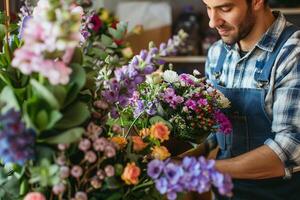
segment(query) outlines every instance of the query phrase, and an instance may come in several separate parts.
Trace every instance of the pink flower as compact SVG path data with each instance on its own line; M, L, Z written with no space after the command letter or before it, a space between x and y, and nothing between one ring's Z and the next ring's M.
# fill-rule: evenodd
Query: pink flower
M38 192L30 192L32 193L28 193L25 197L24 200L46 200L45 196L42 194Z
M232 131L232 125L228 118L221 112L219 111L218 110L215 114L216 121L219 123L219 131L225 134L230 134Z

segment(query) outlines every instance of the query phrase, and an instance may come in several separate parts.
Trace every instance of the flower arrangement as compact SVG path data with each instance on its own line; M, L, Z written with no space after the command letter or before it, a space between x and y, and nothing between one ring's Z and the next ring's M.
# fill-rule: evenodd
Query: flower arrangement
M0 55L0 198L25 199L84 199L159 199L162 195L153 187L156 180L147 171L148 162L155 159L167 164L171 155L164 143L172 139L175 126L169 120L155 117L160 111L159 105L163 105L163 94L169 85L164 83L162 87L158 87L157 80L161 80L160 72L154 71L165 64L159 56L172 55L183 44L187 36L183 31L158 48L151 44L148 51L144 50L129 61L130 56L120 53L129 46L121 41L126 33L126 26L123 22L118 23L104 9L85 15L82 8L70 1L50 0L40 0L30 16L31 11L22 22L19 32L15 29L6 27L4 36L0 29L0 38L3 45L3 50ZM222 115L218 120L227 122ZM99 19L103 24L99 26ZM1 17L0 22L5 24ZM150 93L144 95L143 91Z
M146 121L161 121L167 124L172 132L171 136L178 139L188 141L195 143L201 143L211 132L221 132L225 134L230 134L232 130L231 124L227 117L220 110L230 106L230 102L225 98L223 94L216 90L205 78L201 78L188 74L184 74L178 75L175 71L169 70L163 71L158 71L148 76L147 81L136 84L132 93L134 93L134 97L130 99L129 103L127 102L123 105L119 105L122 109L125 104L128 108L123 111L123 115L130 115L137 119L135 125L138 127L146 123Z

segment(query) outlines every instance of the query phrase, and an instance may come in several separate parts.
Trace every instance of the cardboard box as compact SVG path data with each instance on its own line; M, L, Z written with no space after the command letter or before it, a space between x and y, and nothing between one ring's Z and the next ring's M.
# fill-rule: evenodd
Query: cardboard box
M163 27L157 28L149 30L146 30L139 34L132 34L127 37L126 41L127 41L130 43L133 50L134 54L138 54L142 49L148 49L148 45L150 41L153 41L159 48L159 45L163 42L165 42L166 43L171 36L172 32L171 30L171 26L165 26Z

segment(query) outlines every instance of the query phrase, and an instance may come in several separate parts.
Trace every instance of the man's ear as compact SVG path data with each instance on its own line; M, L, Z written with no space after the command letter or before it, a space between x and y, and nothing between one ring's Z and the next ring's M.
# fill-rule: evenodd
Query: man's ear
M264 9L265 5L265 3L264 5L265 0L252 0L252 8L254 11L258 11L259 10Z

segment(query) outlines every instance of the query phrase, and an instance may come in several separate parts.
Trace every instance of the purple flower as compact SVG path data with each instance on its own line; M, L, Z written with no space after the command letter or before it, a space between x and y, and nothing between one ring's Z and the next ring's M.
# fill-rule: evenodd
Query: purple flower
M143 111L144 113L145 107L144 109L144 104L143 100L139 100L136 102L136 106L134 112L134 116L135 118L139 116Z
M118 100L119 104L122 108L126 107L128 104L129 98L124 95L121 95Z
M147 75L153 73L155 71L155 67L152 65L148 64L144 69L143 71L145 75L146 74Z
M134 83L137 85L143 83L145 80L145 76L136 76L134 79Z
M197 102L200 106L204 106L208 105L208 103L207 99L200 98Z
M137 75L138 77L138 72L134 66L133 65L129 65L127 66L123 66L123 68L122 68L125 72L125 73L128 78L133 80Z
M115 119L119 117L119 113L115 107L112 107L111 111L110 112L110 116Z
M163 100L167 103L169 103L170 107L171 107L175 110L177 105L182 103L184 102L184 98L180 96L178 96L175 94L175 90L172 88L167 88L162 95Z
M166 178L164 177L160 177L162 178L157 179L155 182L156 189L162 194L165 194L167 192L168 188L168 182Z
M156 188L161 194L167 194L167 199L176 199L178 193L192 191L196 192L201 193L208 191L213 184L216 187L221 195L232 196L232 185L231 178L227 175L222 174L214 169L215 162L212 160L206 160L203 156L198 159L190 157L185 157L181 164L177 164L173 163L168 160L164 162L158 160L154 160L149 163L147 172L150 177L154 180Z
M22 20L22 21L19 31L19 36L18 34L19 39L22 39L24 34L24 31L28 22L32 17L30 16L24 16Z
M35 139L35 132L31 129L26 129L24 124L21 120L21 114L13 109L11 109L5 113L7 114L0 116L0 157L3 159L4 163L12 162L22 165L28 160L33 159L35 155L34 149Z
M171 184L176 184L179 180L183 174L183 171L181 167L173 163L169 163L165 166L164 171L164 172L167 178Z
M186 106L190 109L194 111L196 110L197 106L196 102L194 100L190 99L189 99L185 102L185 106Z
M155 160L157 159L153 160L148 164L147 171L148 174L151 178L156 179L160 176L163 170L164 165L163 161L159 160Z
M215 116L216 120L219 125L219 131L225 134L228 134L232 133L232 125L228 118L220 111L216 111L218 112L215 112Z
M147 114L151 116L155 115L157 113L157 109L155 103L151 102L148 102L146 110Z
M148 56L148 52L145 50L141 50L140 53L140 55L139 55L142 60L145 61Z
M139 60L137 56L134 56L131 61L130 64L130 65L137 66L139 64Z
M123 80L125 76L124 71L122 68L117 68L114 72L116 80L119 81Z
M191 75L183 73L184 74L179 75L180 82L181 80L183 84L184 82L184 85L189 85L194 86L195 84L194 80L191 78Z
M167 194L167 198L170 200L176 200L177 196L177 193L172 191L173 192L168 192Z

